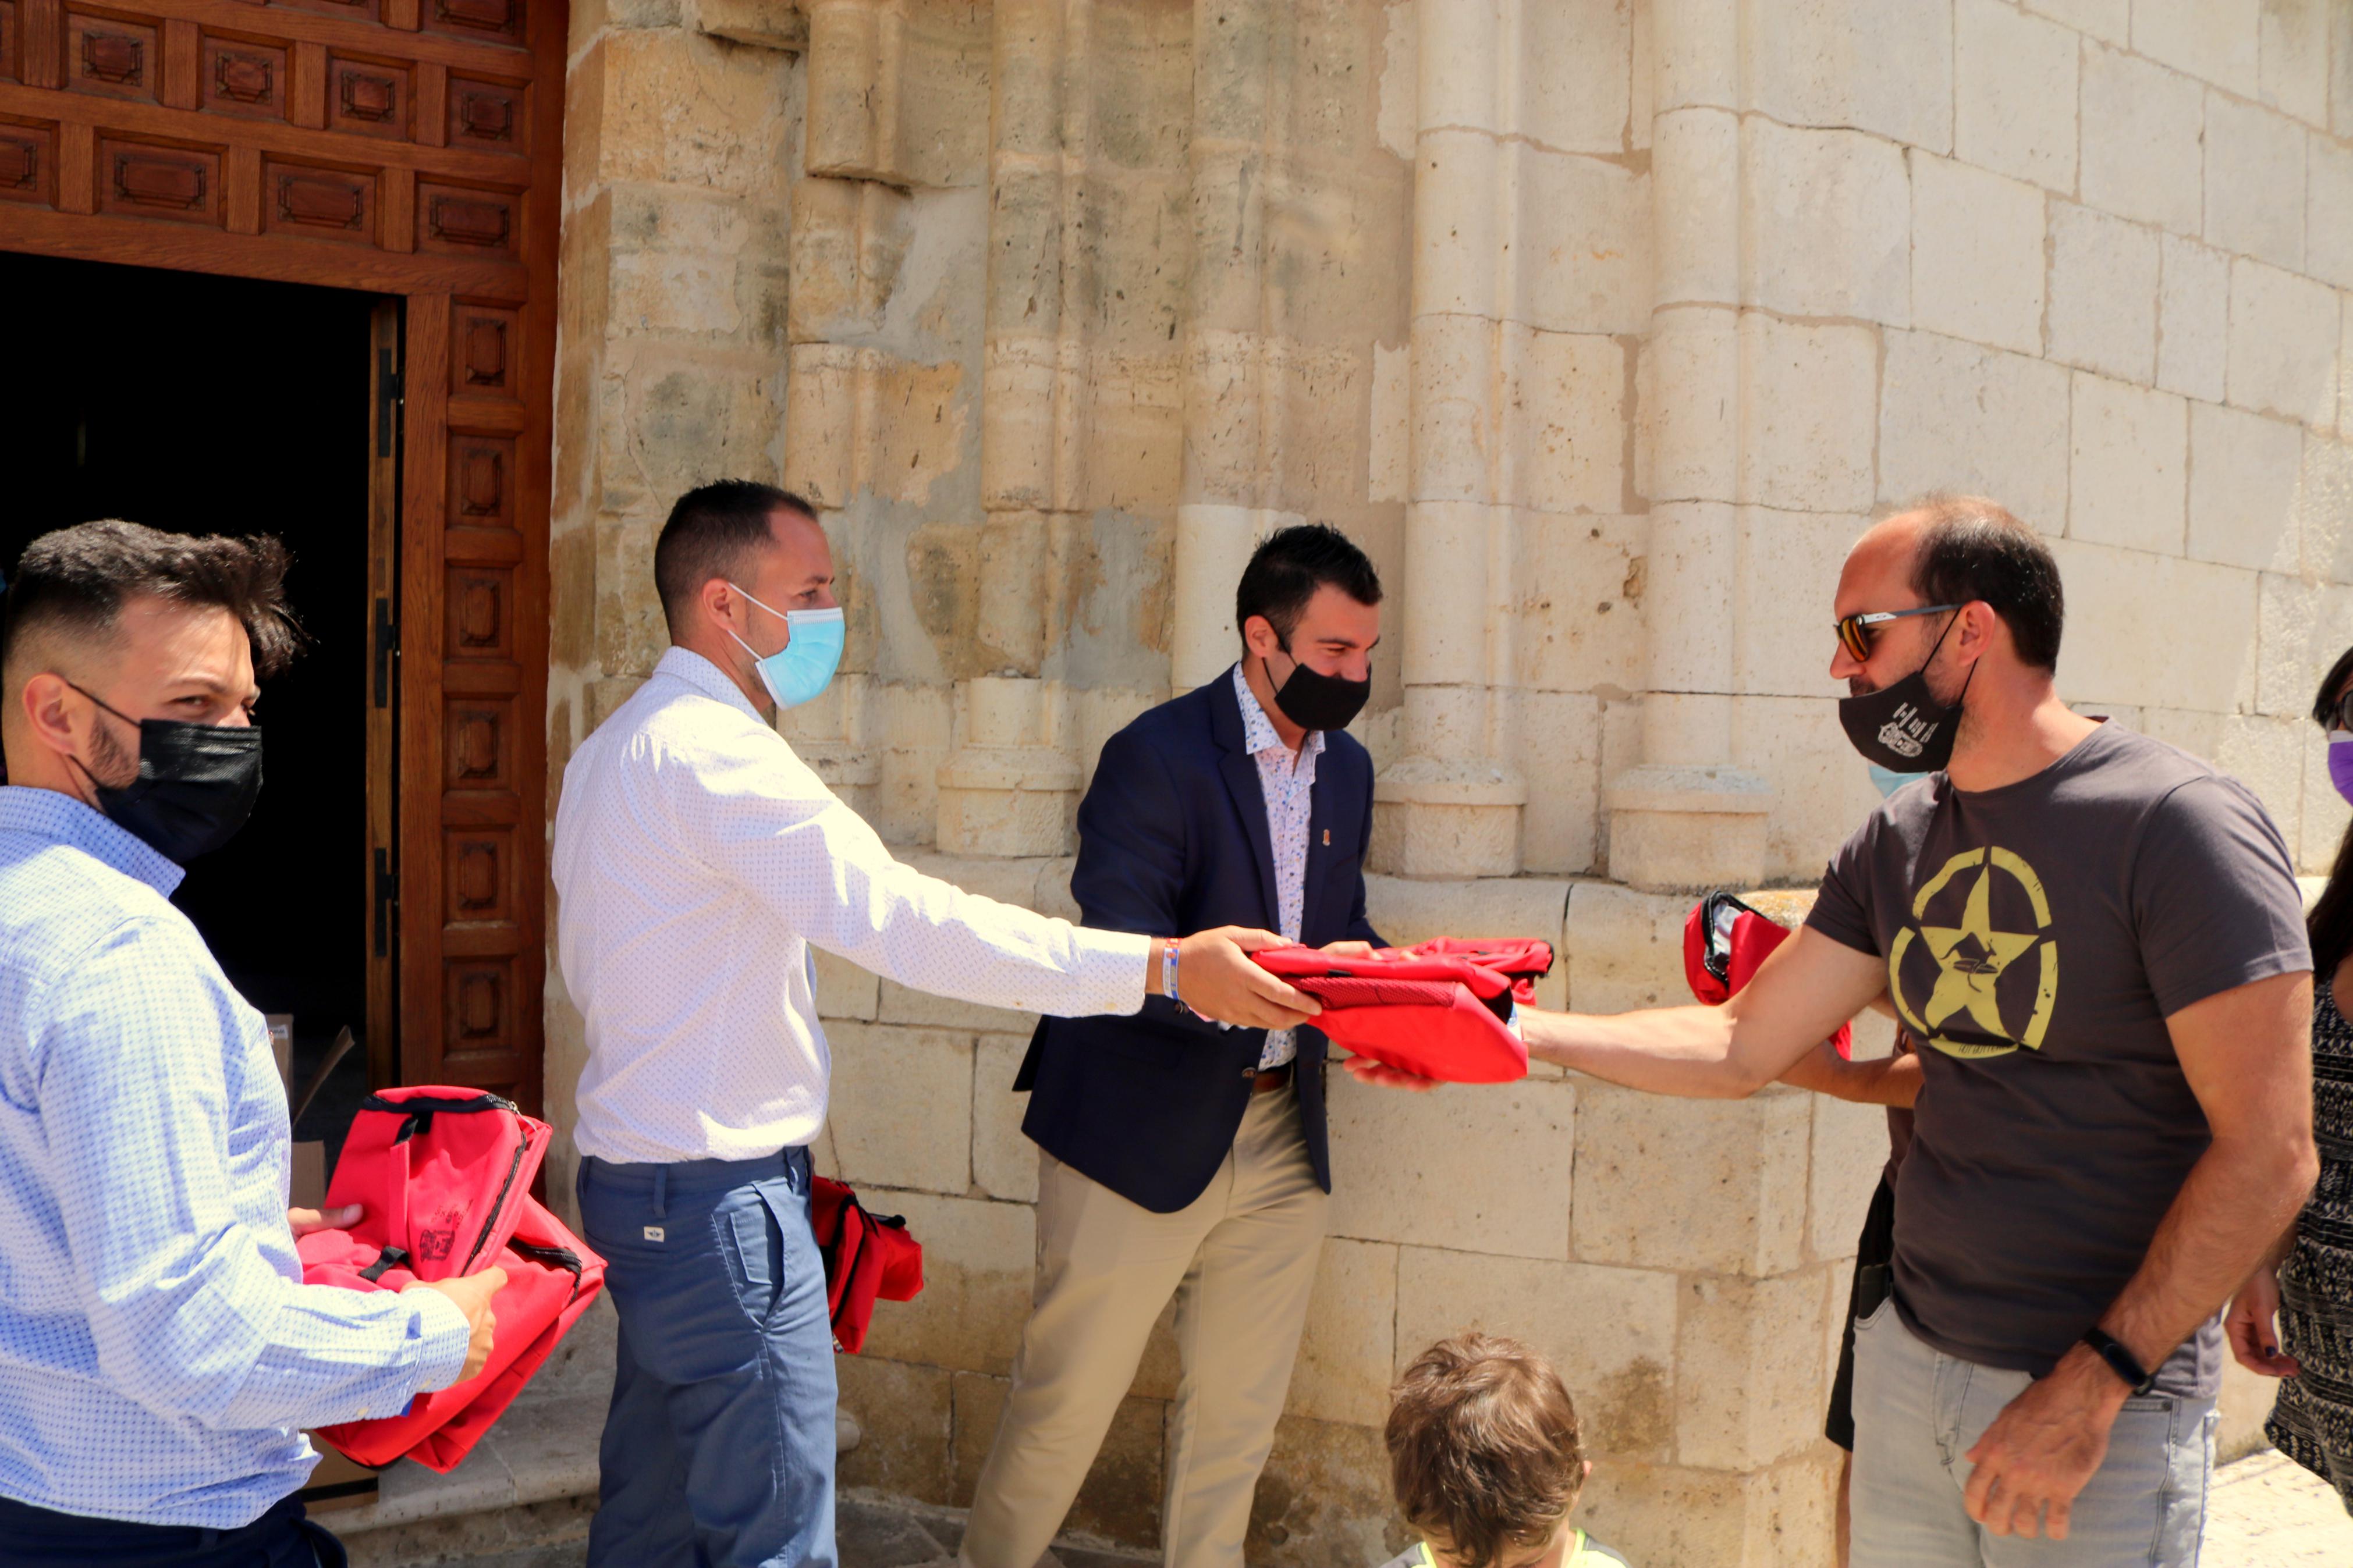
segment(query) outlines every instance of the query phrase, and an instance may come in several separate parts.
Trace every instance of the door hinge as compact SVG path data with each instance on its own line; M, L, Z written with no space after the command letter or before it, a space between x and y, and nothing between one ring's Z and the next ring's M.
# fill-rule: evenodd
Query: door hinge
M397 410L403 399L403 376L396 364L395 350L388 348L379 348L377 390L377 448L380 458L391 458L395 454L395 442L398 428Z
M388 708L391 699L393 667L398 656L398 633L389 597L378 596L375 602L374 651L374 704L378 709Z
M396 918L398 900L396 877L391 853L387 848L378 847L374 850L374 902L375 911L374 952L376 958L389 957L393 921Z

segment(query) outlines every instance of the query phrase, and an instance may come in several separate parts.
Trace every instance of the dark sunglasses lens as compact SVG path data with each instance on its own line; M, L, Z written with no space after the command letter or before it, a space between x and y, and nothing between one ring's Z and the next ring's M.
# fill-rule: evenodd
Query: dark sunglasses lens
M2353 731L2353 689L2349 689L2337 700L2336 710L2337 716L2337 729Z
M1863 625L1859 617L1850 616L1837 622L1838 635L1847 652L1858 661L1867 661L1869 658L1872 628Z

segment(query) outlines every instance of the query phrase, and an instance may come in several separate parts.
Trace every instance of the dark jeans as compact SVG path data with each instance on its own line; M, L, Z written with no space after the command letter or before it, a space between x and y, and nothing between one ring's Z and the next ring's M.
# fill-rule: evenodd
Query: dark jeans
M584 1159L577 1182L584 1239L607 1260L607 1286L619 1316L616 1382L600 1453L601 1505L590 1529L590 1568L833 1568L836 1376L823 1264L809 1226L810 1168L806 1149L789 1149L761 1161L634 1164Z
M0 1497L0 1568L347 1568L343 1548L330 1533L306 1519L301 1503L289 1496L246 1527L225 1531L147 1525L60 1513Z

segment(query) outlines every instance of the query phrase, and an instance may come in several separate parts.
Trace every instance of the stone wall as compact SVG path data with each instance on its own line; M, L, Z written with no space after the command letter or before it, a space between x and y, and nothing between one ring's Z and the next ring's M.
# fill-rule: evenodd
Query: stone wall
M1392 939L1472 930L1554 935L1566 956L1548 995L1589 1009L1677 999L1684 889L1807 881L1874 796L1834 720L1826 620L1838 560L1873 510L1934 486L1989 490L2053 539L2073 607L2060 682L2069 698L2220 761L2259 790L2308 868L2323 868L2346 821L2302 706L2353 626L2353 6L2316 0L583 0L574 14L559 400L551 756L561 761L659 656L649 545L678 490L727 474L779 480L812 497L834 540L851 630L842 677L783 728L836 789L914 860L979 891L1067 914L1071 815L1103 737L1142 708L1219 674L1232 656L1231 587L1253 540L1297 518L1333 521L1366 543L1390 588L1365 738L1379 765L1373 912ZM1251 1551L1266 1563L1365 1564L1392 1548L1377 1433L1388 1378L1430 1339L1472 1322L1527 1336L1560 1359L1597 1437L1590 1522L1644 1563L1824 1562L1833 1458L1817 1436L1852 1235L1883 1149L1876 1116L1776 1091L1738 1105L1683 1105L1543 1073L1516 1087L1408 1099L1335 1080L1335 1228ZM989 1436L1029 1289L1036 1168L1009 1087L1031 1020L940 1001L828 962L820 977L837 1082L824 1158L926 1240L934 1283L841 1372L866 1433L844 1481L937 1502L963 1501ZM1173 1354L1156 1339L1072 1526L1131 1545L1152 1540ZM563 1122L582 1053L579 1026L551 965L549 1102Z

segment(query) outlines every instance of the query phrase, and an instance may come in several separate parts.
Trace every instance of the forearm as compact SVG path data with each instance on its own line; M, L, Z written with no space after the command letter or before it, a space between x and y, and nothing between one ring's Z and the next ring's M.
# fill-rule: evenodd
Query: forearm
M1840 1058L1827 1041L1800 1058L1778 1081L1852 1102L1907 1109L1915 1105L1921 1083L1922 1067L1916 1055L1907 1054L1856 1062Z
M2143 1265L2099 1322L2101 1327L2129 1348L2146 1369L2153 1369L2237 1290L2260 1264L2281 1254L2317 1172L2309 1134L2294 1131L2286 1137L2216 1140L2194 1167L2161 1223Z
M1532 1008L1521 1010L1522 1031L1531 1057L1631 1088L1655 1093L1694 1098L1742 1098L1770 1081L1770 1075L1760 1077L1734 1058L1735 1020L1724 1007L1694 1005L1608 1016L1554 1013Z

